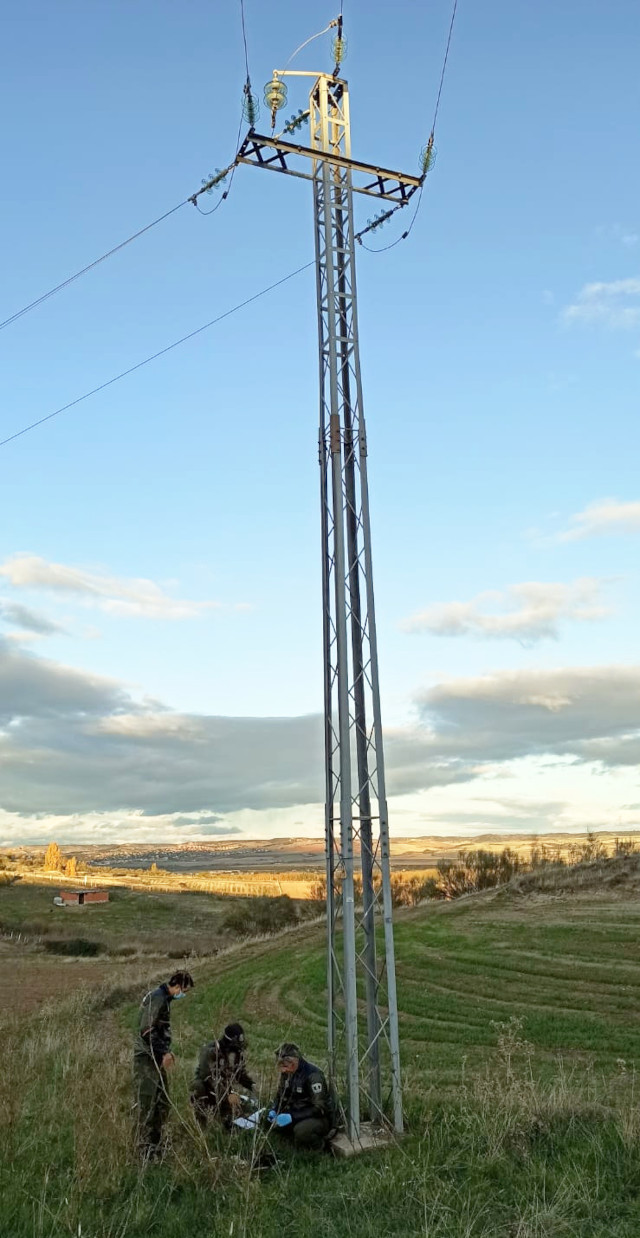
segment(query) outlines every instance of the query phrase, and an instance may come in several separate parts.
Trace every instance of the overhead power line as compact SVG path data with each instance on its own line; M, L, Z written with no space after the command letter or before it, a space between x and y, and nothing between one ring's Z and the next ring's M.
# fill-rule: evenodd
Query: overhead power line
M5 328L65 288L137 239L175 213L191 200L186 199L136 232L114 247L63 281L17 311L12 315L0 322L0 330Z
M149 364L210 328L274 290L315 264L315 260L311 260L263 289L153 354L109 379L87 392L50 413L27 425L0 441L1 447L67 411L129 375Z
M421 204L427 172L435 161L436 153L434 145L435 132L448 61L458 4L458 0L453 0L452 12L441 72L431 128L428 142L423 152L423 175L416 205L411 219L407 229L394 240L385 246L379 248L363 244L362 238L367 232L379 226L380 221L374 223L356 234L356 238L361 245L370 252L377 253L385 252L393 248L402 241L408 238L414 226ZM400 208L396 207L386 215L385 219L389 218Z
M431 130L432 135L435 131L436 123L439 109L449 55L453 31L457 10L458 0L454 0L451 19L446 46L441 75Z
M246 31L244 0L240 0L241 24L244 49L246 76L248 82L250 75L249 66L248 49Z
M5 319L0 322L0 330L4 329L32 310L36 308L53 296L68 287L80 278L114 255L121 251L134 241L167 219L189 203L197 204L197 198L225 179L229 172L233 173L237 165L235 157L233 163L206 181L198 191L146 225L108 251ZM222 196L221 201L227 197L229 189Z
M228 196L237 164L237 153L239 149L242 124L242 117L236 141L234 160L227 168L203 182L201 189L166 212L99 257L0 322L1 331L70 285L178 211L190 201L204 215L213 214ZM243 116L252 126L257 116L257 102L251 92L244 6L244 0L240 0L241 20L246 76L243 107ZM201 194L209 191L224 180L231 173L229 185L211 211L201 210L197 200Z

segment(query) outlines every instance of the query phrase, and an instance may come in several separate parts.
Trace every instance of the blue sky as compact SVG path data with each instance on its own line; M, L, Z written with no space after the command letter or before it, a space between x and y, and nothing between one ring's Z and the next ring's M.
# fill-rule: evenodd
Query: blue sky
M640 370L640 177L635 156L640 88L635 60L640 18L632 0L473 4L460 0L436 135L438 155L411 238L385 254L357 253L384 717L396 745L409 744L412 759L397 755L393 823L396 832L640 826L636 770L638 571L637 401ZM321 758L314 718L321 705L316 326L312 269L167 356L0 450L0 732L6 795L0 794L0 838L194 836L203 830L295 833L320 827ZM2 85L5 122L1 318L5 318L198 188L203 177L233 157L245 74L238 3L27 1L7 15ZM50 412L298 267L314 256L310 186L240 167L226 203L209 219L188 206L62 293L0 332L0 438ZM413 172L429 135L451 5L345 1L354 155ZM301 42L335 15L319 6L246 1L250 69L256 92ZM327 35L300 55L300 68L330 67ZM111 761L143 770L116 790ZM394 222L371 241L382 247L402 229ZM446 748L451 729L465 736L464 753ZM305 105L303 86L290 89L291 110ZM224 750L225 786L211 775ZM156 761L168 774L154 795ZM520 733L517 752L502 740Z

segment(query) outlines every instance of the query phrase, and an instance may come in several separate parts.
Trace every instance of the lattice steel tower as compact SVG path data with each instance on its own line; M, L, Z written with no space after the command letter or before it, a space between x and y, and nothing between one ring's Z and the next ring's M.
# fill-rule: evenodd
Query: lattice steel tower
M264 94L273 116L287 99L283 77L313 77L308 111L294 116L279 136L266 137L251 130L239 152L239 161L313 181L320 365L320 419L319 446L322 520L327 892L328 1050L332 1076L345 1089L348 1130L352 1140L360 1136L361 1116L401 1132L403 1123L389 855L389 840L378 671L367 472L367 451L359 357L353 207L353 191L400 205L407 203L425 177L406 176L351 159L348 85L335 74L276 71ZM285 139L309 119L312 145L303 147Z

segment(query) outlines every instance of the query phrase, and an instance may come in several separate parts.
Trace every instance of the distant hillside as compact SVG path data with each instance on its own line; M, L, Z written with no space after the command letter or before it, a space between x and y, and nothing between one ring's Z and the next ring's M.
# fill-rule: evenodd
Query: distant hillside
M100 867L140 869L153 864L173 872L248 872L322 869L324 865L324 838L292 838L264 839L217 839L167 843L163 842L89 845L60 845L64 857L73 855L86 863ZM460 852L478 849L500 851L507 846L518 854L529 856L533 841L532 835L491 833L477 835L461 835L409 837L392 837L392 865L397 868L433 868L439 859L455 860ZM571 849L587 839L587 833L565 833L540 834L534 843L552 855L568 856ZM603 831L596 836L611 851L620 831ZM11 848L13 854L25 856L43 856L45 847ZM640 841L640 831L624 831L622 837Z

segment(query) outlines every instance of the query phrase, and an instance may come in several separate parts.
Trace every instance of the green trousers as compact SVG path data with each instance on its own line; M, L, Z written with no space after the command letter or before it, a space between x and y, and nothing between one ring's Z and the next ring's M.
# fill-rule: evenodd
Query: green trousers
M143 1153L157 1151L161 1143L163 1127L168 1112L169 1104L166 1072L154 1062L150 1056L137 1054L134 1058L134 1086L136 1102L136 1134L138 1146Z
M323 1149L326 1137L330 1129L329 1122L323 1118L308 1118L295 1123L293 1127L283 1128L282 1133L288 1134L290 1130L294 1149L319 1151Z

